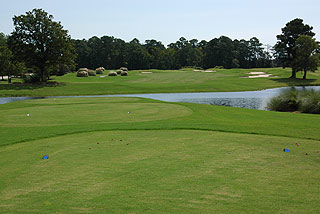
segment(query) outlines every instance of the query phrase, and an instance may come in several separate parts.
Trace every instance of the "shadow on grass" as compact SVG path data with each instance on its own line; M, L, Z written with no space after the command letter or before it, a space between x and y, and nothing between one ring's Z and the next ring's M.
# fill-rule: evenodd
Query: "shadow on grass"
M316 81L318 80L316 79L304 79L306 80L299 78L294 79L290 78L278 78L276 79L271 79L274 81L280 83L284 83L288 85L289 86L305 86L310 85Z
M64 83L52 82L49 82L45 83L18 83L4 84L0 84L0 90L31 90L43 88L48 87L59 87L64 85Z

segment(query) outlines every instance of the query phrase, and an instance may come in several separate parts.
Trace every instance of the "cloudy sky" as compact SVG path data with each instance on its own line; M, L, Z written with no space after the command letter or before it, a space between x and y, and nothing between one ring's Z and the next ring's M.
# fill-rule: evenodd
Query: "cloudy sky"
M188 39L209 40L224 35L234 39L249 39L255 36L264 44L274 45L276 41L276 35L281 33L281 29L288 22L295 18L302 18L306 24L313 25L317 40L320 40L320 0L314 0L225 0L156 0L60 0L1 0L0 13L0 32L7 34L13 31L12 16L20 15L35 8L41 8L53 15L55 21L60 21L64 27L74 39L87 39L93 36L100 37L106 35L129 41L137 37L142 43L148 39L155 39L161 41L166 45L177 40L182 36Z

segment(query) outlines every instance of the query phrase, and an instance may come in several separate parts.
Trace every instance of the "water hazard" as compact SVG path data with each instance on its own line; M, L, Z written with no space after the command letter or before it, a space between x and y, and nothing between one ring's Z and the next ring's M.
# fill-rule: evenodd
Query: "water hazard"
M257 91L231 92L212 92L190 93L169 93L147 94L141 94L119 95L103 95L81 96L62 96L40 97L6 97L0 98L0 104L9 103L9 102L25 100L36 99L59 98L86 97L136 97L149 98L163 101L172 102L182 102L204 104L216 105L245 108L262 110L266 110L267 104L269 100L273 97L278 95L281 91L286 90L292 88L299 90L312 89L316 90L320 90L320 86L306 86L304 87L301 86L297 87L288 87L269 89Z

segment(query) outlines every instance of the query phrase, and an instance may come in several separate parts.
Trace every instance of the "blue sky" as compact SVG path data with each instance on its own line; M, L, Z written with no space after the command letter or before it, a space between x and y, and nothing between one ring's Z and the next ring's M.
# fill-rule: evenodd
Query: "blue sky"
M276 35L281 33L281 29L286 23L295 18L302 18L306 24L313 25L317 40L320 40L320 0L314 0L261 0L199 0L195 1L187 0L164 0L160 1L148 0L70 0L1 0L0 15L0 32L7 34L13 31L12 16L20 15L35 8L42 8L54 16L54 21L60 21L64 27L74 39L89 38L93 36L100 37L104 35L112 36L128 41L137 38L142 42L148 39L155 39L161 41L166 45L177 40L182 36L189 40L194 38L200 40L208 40L224 35L234 39L249 39L255 36L264 44L274 45L276 41Z

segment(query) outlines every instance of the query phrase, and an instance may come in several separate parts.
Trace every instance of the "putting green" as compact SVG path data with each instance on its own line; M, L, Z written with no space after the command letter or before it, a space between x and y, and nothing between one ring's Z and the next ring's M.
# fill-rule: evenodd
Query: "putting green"
M66 125L79 124L83 123L87 124L112 123L116 122L120 123L125 122L127 123L136 122L162 120L190 115L193 111L188 108L180 105L161 102L144 103L137 103L133 102L140 99L136 98L79 98L65 99L61 98L59 99L33 100L26 101L31 106L23 108L15 108L1 111L0 116L1 120L0 127L39 126L45 126Z
M43 212L70 213L191 213L316 213L320 208L318 181L320 176L319 159L320 143L316 141L291 138L203 131L171 131L162 130L157 131L106 131L76 134L44 139L0 147L0 213L38 213ZM290 153L283 153L284 146L292 149ZM48 160L40 159L45 154L50 155Z

